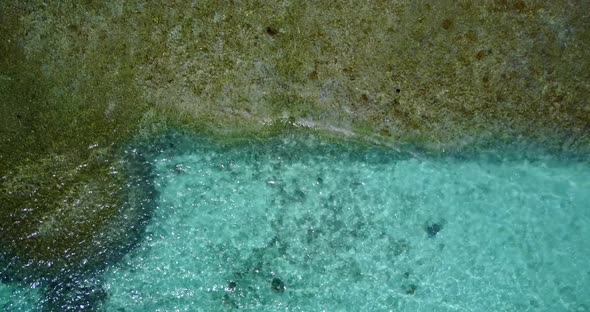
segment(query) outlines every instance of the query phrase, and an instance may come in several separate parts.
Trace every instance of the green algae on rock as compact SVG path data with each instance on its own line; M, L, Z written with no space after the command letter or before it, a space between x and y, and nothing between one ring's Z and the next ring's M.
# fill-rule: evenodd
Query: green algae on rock
M134 100L133 88L118 88L132 77L94 73L90 76L95 79L72 82L75 68L68 67L51 74L46 73L47 65L27 53L23 43L27 32L25 18L35 9L26 5L3 2L0 6L0 99L1 105L0 126L0 260L2 281L42 287L46 298L42 303L48 311L63 310L72 294L77 293L80 279L89 278L126 253L140 239L142 229L149 218L152 192L149 183L149 165L143 162L140 155L124 153L145 106ZM99 288L88 292L87 301L101 300ZM112 99L125 100L125 104L114 107Z
M63 299L79 292L80 281L99 278L98 274L107 266L117 261L141 239L143 229L150 218L154 193L151 187L150 164L142 160L141 154L129 152L124 161L112 165L108 174L85 168L75 168L69 177L62 179L54 174L62 171L65 160L50 159L38 166L24 165L25 170L38 169L33 172L19 171L12 180L2 181L2 216L0 226L2 230L0 262L3 268L1 272L3 281L20 283L43 288L46 297L45 304L50 306L56 302L61 304L48 310L62 310L64 305L74 306L76 302L68 302ZM99 304L95 302L86 302L86 306ZM53 188L63 188L61 193ZM83 296L81 300L91 300Z
M241 131L245 128L260 129L265 124L281 118L293 118L299 123L331 131L343 129L352 133L386 142L413 141L435 149L467 146L481 142L505 142L519 136L526 136L557 148L573 149L588 146L590 77L589 19L582 13L590 10L590 4L561 1L542 3L527 1L491 1L460 1L415 2L411 1L380 1L368 3L300 2L282 1L269 4L248 1L228 5L213 1L164 3L139 1L120 3L67 3L33 10L21 18L28 31L22 43L29 57L43 64L44 74L62 76L63 87L74 88L95 78L133 77L120 84L119 88L138 87L142 101L149 103L151 110L221 131ZM109 106L116 109L124 100L105 93Z

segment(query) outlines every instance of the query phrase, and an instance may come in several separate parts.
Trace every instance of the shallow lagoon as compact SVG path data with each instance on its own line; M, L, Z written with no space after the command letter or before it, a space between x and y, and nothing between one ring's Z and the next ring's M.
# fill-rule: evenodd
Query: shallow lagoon
M108 311L209 311L237 309L255 311L333 311L337 310L378 311L589 311L590 269L586 266L590 255L590 163L544 154L539 150L490 150L467 157L430 156L419 152L402 152L347 142L322 139L312 135L293 134L266 140L226 144L206 138L173 135L157 142L158 152L151 161L156 174L157 206L142 243L119 263L105 271L103 287L107 295L103 308ZM4 309L28 310L36 291L3 285L0 292Z

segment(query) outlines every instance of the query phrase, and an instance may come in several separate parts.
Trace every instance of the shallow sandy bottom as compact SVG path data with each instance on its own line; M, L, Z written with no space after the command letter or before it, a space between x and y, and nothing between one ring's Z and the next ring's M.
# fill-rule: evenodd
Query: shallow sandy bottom
M254 311L388 311L589 311L588 292L590 277L587 261L590 256L590 208L590 164L572 161L538 153L535 158L508 157L506 151L489 151L478 156L463 159L425 156L418 153L402 153L344 143L330 143L312 136L283 136L269 141L229 146L199 138L190 139L161 152L153 161L157 175L158 205L142 244L121 263L106 272L104 287L108 296L104 304L107 311L211 311L236 309ZM24 309L35 295L34 291L0 286L0 296L5 308Z

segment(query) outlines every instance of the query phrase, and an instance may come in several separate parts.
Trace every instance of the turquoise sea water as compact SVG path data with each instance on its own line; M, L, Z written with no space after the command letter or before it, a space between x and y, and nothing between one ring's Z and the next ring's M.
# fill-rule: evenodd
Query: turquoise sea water
M107 311L216 311L233 310L256 311L590 311L590 164L586 161L566 159L531 150L492 150L462 157L427 156L421 153L402 152L341 142L331 142L309 135L286 135L265 141L253 141L229 145L202 138L177 137L159 143L163 148L152 158L158 191L157 206L142 243L119 263L105 271L103 287L108 295L102 307ZM36 291L3 285L0 290L5 307L26 309Z

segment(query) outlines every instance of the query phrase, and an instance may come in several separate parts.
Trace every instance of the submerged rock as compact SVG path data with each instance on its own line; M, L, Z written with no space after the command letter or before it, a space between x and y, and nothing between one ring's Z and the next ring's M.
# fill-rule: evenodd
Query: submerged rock
M429 238L433 238L437 236L437 235L443 228L443 223L439 222L440 223L434 223L426 224L425 226L425 230Z
M177 174L181 174L186 173L187 169L184 164L180 163L176 164L175 164L174 168L174 172Z
M410 284L408 285L404 285L402 288L404 294L409 295L415 295L415 294L417 290L417 286L414 284Z
M273 278L272 282L271 283L271 289L276 292L284 292L286 288L284 282L278 278Z
M226 291L230 292L234 292L236 290L237 284L236 282L232 280L233 281L229 281L227 287L226 286Z
M94 311L98 310L107 297L106 291L102 288L100 279L94 278L87 278L73 277L75 278L64 280L56 280L49 283L43 290L44 297L41 302L43 311L49 312L68 311Z
M145 227L152 214L155 191L152 185L151 165L140 152L125 152L119 162L111 162L109 167L93 164L76 168L68 173L72 177L60 185L49 185L54 182L45 175L59 172L60 159L51 159L41 163L39 170L23 169L11 180L2 181L3 212L13 211L0 216L0 224L3 234L0 238L0 275L5 282L29 285L34 284L42 287L42 304L47 311L57 311L69 306L98 306L106 297L101 289L98 273L108 266L118 261L141 240ZM87 285L89 280L97 281L92 285Z

